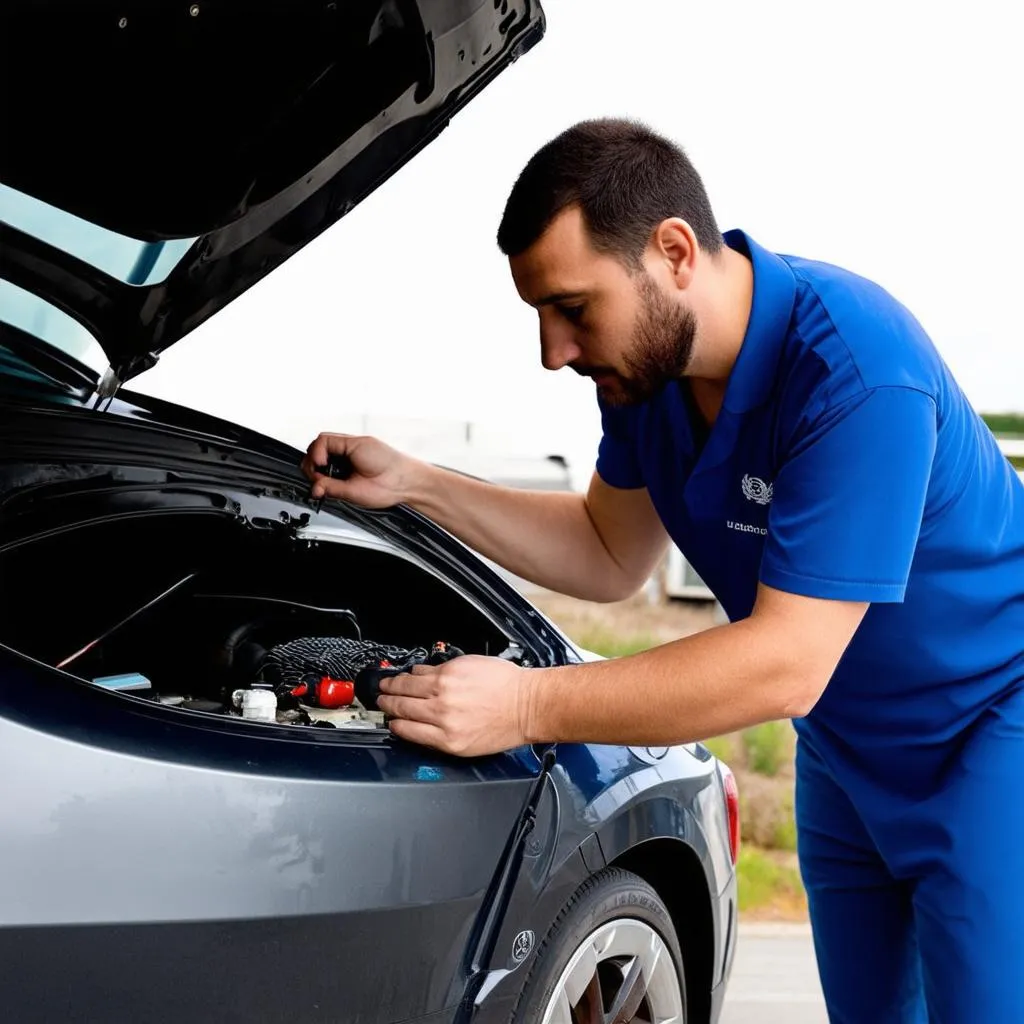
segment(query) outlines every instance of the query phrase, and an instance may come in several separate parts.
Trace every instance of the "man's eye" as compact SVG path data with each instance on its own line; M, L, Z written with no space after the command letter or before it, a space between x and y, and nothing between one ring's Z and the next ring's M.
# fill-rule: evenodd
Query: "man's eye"
M575 324L580 322L583 315L584 307L580 305L578 306L563 306L559 307L561 314L569 321Z

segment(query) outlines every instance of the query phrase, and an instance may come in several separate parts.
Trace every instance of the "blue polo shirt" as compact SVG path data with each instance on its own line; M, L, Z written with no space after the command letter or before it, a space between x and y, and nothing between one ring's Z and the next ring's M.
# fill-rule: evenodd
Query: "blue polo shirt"
M717 418L710 431L700 429L683 386L672 384L640 407L601 407L603 430L596 467L603 480L616 488L646 488L672 539L735 621L751 614L759 581L777 589L820 598L870 602L869 611L817 706L796 725L846 783L870 778L913 799L933 788L951 749L985 708L1024 683L1024 486L916 319L881 286L825 263L770 253L741 231L730 231L724 241L753 262L752 315Z

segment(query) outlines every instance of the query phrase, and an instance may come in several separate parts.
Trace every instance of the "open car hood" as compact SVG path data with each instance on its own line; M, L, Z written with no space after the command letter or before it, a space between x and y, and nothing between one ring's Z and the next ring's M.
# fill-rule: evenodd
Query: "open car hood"
M6 0L0 16L0 285L40 297L88 329L106 356L115 385L150 367L162 351L206 320L354 207L443 129L455 112L544 34L544 14L535 0L128 0Z

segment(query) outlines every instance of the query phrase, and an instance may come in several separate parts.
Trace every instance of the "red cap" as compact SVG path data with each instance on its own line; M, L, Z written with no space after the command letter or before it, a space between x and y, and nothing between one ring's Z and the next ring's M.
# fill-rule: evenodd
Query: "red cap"
M354 682L349 680L340 680L325 676L319 682L316 695L318 704L325 708L333 708L351 705L355 698Z

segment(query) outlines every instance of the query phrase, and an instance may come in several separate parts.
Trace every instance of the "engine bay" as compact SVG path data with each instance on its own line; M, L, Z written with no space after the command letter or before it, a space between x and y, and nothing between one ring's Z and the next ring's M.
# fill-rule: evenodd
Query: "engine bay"
M255 529L234 517L172 513L84 525L2 553L0 557L0 638L10 646L95 685L172 708L275 725L359 731L386 731L386 717L376 704L381 679L420 664L439 664L466 653L499 656L528 666L530 659L516 641L458 592L427 570L384 549L323 541L308 542L280 529ZM74 563L85 565L88 553L109 551L113 541L124 554L103 571L73 572ZM56 563L62 568L53 578L40 569Z
M172 676L192 684L173 686L168 663L155 679L128 668L138 657L118 649L117 633L154 605L150 602L57 665L98 685L187 710L235 716L254 721L325 728L377 729L386 727L385 715L376 705L381 679L420 664L438 665L466 652L442 639L426 647L409 648L362 638L357 615L346 608L317 608L293 601L256 595L206 593L195 590L196 577L189 575L173 587L173 592L188 587L182 599L193 605L196 624L220 623L215 630L206 629L206 672L179 666ZM500 655L522 663L522 652L511 644Z

